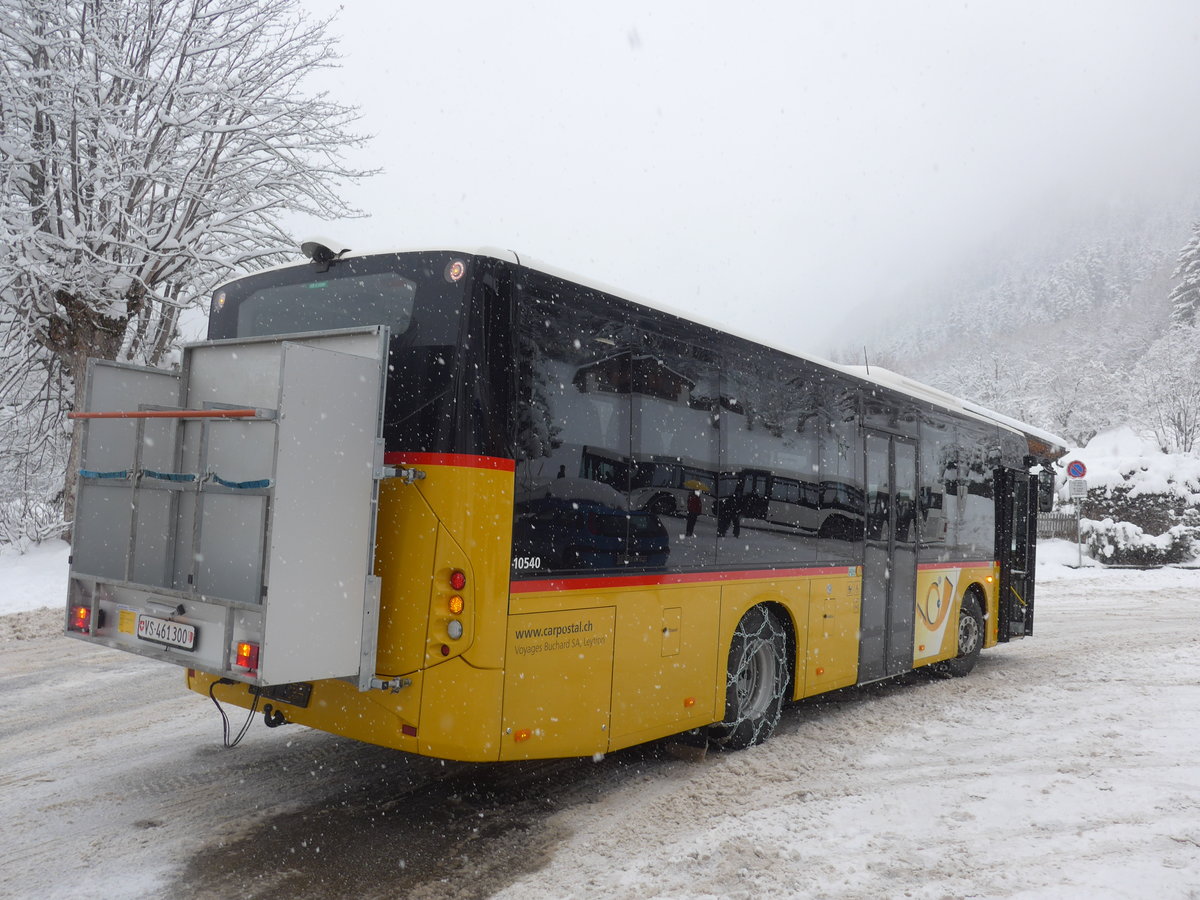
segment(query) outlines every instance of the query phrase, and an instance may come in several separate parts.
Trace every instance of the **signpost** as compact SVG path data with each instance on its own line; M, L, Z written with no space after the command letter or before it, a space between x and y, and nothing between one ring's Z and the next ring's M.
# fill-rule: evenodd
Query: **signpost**
M1082 568L1082 537L1080 529L1081 512L1082 502L1087 497L1088 486L1085 477L1087 473L1086 465L1081 461L1075 460L1068 463L1066 469L1068 477L1069 497L1074 503L1076 511L1076 529L1078 552L1078 566Z

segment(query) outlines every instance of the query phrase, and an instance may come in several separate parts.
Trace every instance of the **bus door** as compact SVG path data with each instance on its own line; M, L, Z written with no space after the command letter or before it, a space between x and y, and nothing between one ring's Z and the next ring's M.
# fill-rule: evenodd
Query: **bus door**
M1034 572L1036 549L1036 517L1038 506L1039 479L1024 471L1013 469L998 469L996 480L997 525L1000 572L1000 602L999 641L1006 641L1032 634L1034 605Z
M909 671L912 667L917 559L916 499L917 495L917 456L915 443L897 436L867 431L865 438L866 458L866 534L863 575L859 683L865 683Z

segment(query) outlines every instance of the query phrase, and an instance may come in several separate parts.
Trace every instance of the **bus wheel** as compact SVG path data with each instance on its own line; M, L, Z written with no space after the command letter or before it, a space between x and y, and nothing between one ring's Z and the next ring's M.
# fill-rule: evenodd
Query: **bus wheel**
M710 742L723 749L736 750L759 744L769 737L780 718L783 700L789 683L788 639L786 630L775 614L764 606L752 608L742 619L733 636L728 663L725 719L709 728Z
M957 657L936 664L932 667L937 674L948 677L963 677L970 673L977 663L984 640L984 622L977 594L973 590L967 592L963 599L960 610L958 630L958 641L959 653Z

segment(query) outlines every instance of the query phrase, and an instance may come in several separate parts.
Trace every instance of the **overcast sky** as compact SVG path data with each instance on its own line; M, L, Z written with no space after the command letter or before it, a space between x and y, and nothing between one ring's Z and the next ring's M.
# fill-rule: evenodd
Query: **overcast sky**
M297 234L328 233L356 250L425 246L504 247L802 351L826 354L849 310L898 297L914 284L934 281L957 258L1027 223L1121 199L1200 193L1200 2L936 2L706 3L427 2L347 0L331 28L340 36L344 68L318 81L362 108L361 130L376 138L348 161L385 172L346 192L371 218L337 224L297 222ZM316 16L338 11L337 1L303 0Z

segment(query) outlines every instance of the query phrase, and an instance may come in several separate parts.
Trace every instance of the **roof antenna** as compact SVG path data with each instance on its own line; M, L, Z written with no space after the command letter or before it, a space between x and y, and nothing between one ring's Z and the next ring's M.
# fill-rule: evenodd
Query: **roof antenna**
M865 344L863 349L864 353L864 363L866 370L867 377L870 375L869 362L867 354L867 348Z
M332 249L340 244L326 238L314 237L304 241L301 245L301 252L316 264L318 272L326 272L336 260L349 251L349 247L338 250Z

